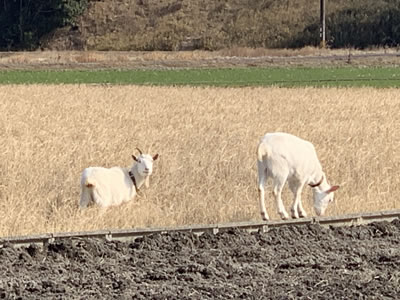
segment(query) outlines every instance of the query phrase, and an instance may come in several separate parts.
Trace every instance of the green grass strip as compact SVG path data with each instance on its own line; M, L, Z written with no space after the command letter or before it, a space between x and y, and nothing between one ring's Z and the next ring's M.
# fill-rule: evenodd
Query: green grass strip
M384 87L400 87L400 68L392 67L375 68L371 67L358 68L352 67L345 67L341 68L244 68L222 69L191 69L169 70L107 70L85 71L68 70L64 71L0 71L0 84L124 84L147 85L181 85L204 86L271 86L292 87L311 86L346 87L361 86Z

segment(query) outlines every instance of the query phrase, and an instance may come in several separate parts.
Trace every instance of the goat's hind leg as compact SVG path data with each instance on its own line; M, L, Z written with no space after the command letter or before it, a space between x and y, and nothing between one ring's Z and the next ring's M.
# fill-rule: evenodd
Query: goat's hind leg
M80 199L79 206L81 209L87 208L91 200L91 192L88 187L84 186L82 186L81 191L81 195Z
M259 199L261 215L262 219L265 221L269 220L269 216L266 210L265 203L265 188L264 188L267 177L266 170L263 165L262 162L258 162L258 183Z

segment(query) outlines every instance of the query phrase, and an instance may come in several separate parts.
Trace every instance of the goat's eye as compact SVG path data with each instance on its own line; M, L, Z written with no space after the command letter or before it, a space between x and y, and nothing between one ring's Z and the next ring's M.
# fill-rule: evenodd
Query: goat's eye
M139 163L141 163L141 160L139 159L136 161Z

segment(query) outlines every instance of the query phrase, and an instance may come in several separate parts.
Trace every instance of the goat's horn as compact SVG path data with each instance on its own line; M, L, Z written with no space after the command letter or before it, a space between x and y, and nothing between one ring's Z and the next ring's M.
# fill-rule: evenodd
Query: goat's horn
M140 152L138 153L143 154L142 152L139 148L135 148Z

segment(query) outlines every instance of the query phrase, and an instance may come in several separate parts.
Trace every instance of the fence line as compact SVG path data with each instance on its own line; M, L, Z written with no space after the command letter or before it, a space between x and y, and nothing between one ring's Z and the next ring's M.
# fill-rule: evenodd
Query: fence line
M261 86L268 84L268 85L281 84L286 84L290 85L291 83L295 84L302 83L313 83L336 82L366 82L370 81L374 82L379 81L393 81L397 83L395 84L400 84L400 77L396 78L345 78L325 79L285 80L264 80L242 81L217 81L213 80L207 81L201 81L179 82L154 82L134 83L140 85L156 86L161 85L165 86L166 85L199 85L220 86L226 85L233 86L238 85L249 86L253 84L258 84ZM102 83L96 83L92 85L102 85Z
M200 235L207 232L214 234L235 228L241 229L250 232L268 232L269 228L284 226L294 226L318 224L325 227L336 226L342 226L365 225L373 222L390 221L400 218L400 210L386 211L354 214L330 217L315 217L300 219L296 219L281 221L255 222L241 222L221 224L197 225L177 227L151 228L143 228L116 230L107 230L80 232L50 233L36 235L9 237L0 239L0 248L7 244L11 244L17 246L29 246L31 243L39 246L44 246L62 239L75 238L99 238L108 241L132 241L143 236L153 234L163 234L175 232L189 232Z

